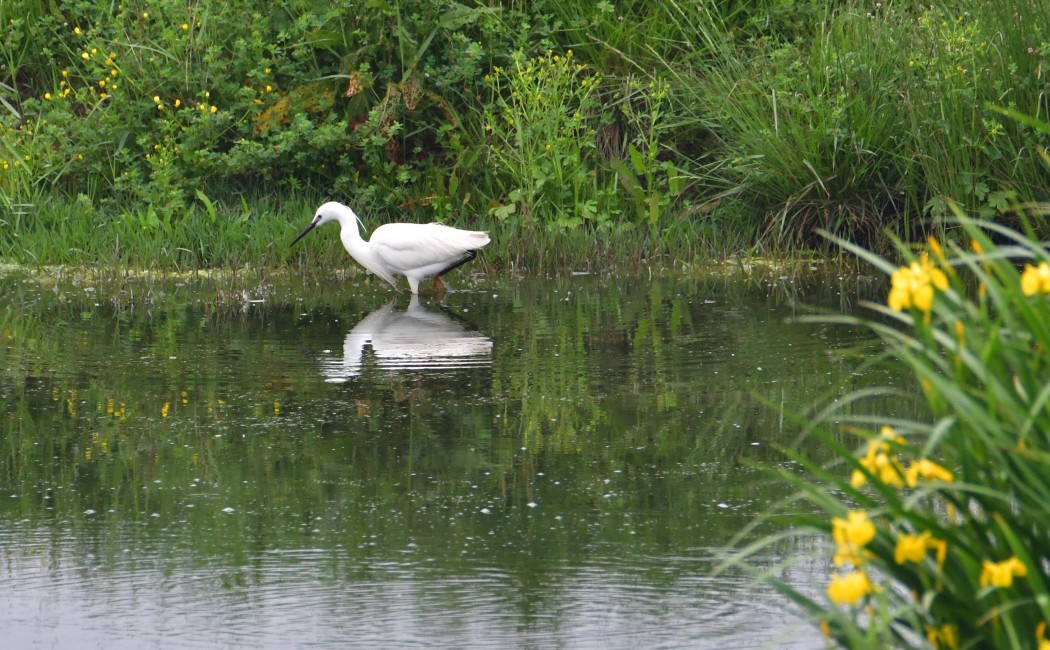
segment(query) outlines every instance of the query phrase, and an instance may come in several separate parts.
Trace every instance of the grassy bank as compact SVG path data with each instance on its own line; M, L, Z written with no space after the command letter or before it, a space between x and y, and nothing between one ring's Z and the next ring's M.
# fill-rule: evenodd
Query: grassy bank
M324 199L351 202L370 227L391 220L438 221L493 231L497 244L486 251L489 264L537 269L560 266L667 263L746 250L778 251L819 244L818 227L881 249L887 229L909 240L942 230L953 202L987 218L1013 224L1050 180L1042 159L1048 137L1024 122L1005 118L999 106L1042 119L1048 113L1043 70L1050 57L1050 14L1043 0L1002 4L965 0L948 8L917 3L655 0L646 3L520 2L481 5L441 0L403 0L379 7L318 5L301 0L227 6L221 3L132 2L101 9L93 2L48 3L0 1L3 47L0 83L0 254L5 261L31 263L104 262L167 267L281 265L309 260L346 263L331 235L302 253L282 245Z

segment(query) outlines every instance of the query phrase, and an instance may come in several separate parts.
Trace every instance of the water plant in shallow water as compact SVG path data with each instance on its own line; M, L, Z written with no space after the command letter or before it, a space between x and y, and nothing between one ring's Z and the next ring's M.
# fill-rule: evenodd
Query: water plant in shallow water
M898 267L852 243L837 241L892 278L884 303L869 305L877 318L820 317L823 321L868 327L881 337L887 353L914 373L918 396L929 415L929 421L897 419L874 431L879 415L844 416L833 407L811 424L810 433L835 451L839 462L824 467L790 451L810 472L808 478L786 473L801 488L795 500L811 501L822 514L793 516L810 534L830 537L836 569L827 580L825 599L809 596L771 579L776 586L807 610L830 639L847 647L1049 647L1044 630L1050 618L1050 576L1044 559L1050 555L1050 360L1050 253L1032 236L995 224L958 217L959 232L971 243L942 245L932 238L916 258L907 246L899 246L906 263ZM847 440L852 435L865 439L857 451ZM842 401L855 404L863 394Z

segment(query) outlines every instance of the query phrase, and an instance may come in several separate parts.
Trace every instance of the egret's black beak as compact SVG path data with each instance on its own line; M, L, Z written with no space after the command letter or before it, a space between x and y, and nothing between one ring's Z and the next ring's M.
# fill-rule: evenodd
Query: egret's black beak
M314 221L296 237L291 244L290 247L293 246L313 229L317 226L318 221Z

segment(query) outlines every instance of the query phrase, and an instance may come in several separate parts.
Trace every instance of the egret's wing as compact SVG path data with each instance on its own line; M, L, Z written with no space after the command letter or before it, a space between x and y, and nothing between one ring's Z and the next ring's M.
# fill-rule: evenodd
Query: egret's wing
M481 248L491 241L485 232L461 230L438 224L410 224L400 223L383 225L374 231L369 241L371 250L390 270L402 273L436 265L451 264L457 261L468 251Z

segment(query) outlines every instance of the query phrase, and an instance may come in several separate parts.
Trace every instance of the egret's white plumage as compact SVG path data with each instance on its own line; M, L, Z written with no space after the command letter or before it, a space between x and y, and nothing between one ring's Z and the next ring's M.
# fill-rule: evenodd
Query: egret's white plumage
M360 375L365 364L365 350L370 346L375 363L380 369L394 372L404 370L426 371L484 367L491 366L493 343L492 339L468 328L445 313L428 311L420 305L417 295L412 295L407 310L397 311L394 301L366 316L351 329L345 337L342 357L321 358L321 368L327 382L340 383Z
M297 236L293 245L317 226L336 220L341 228L340 237L345 248L352 257L365 268L396 287L395 275L405 275L413 294L418 294L418 284L424 278L441 275L472 259L478 250L491 242L486 232L461 230L435 223L427 224L397 223L385 224L375 229L367 241L362 238L359 231L359 219L352 209L337 202L328 202L319 207L310 225Z

